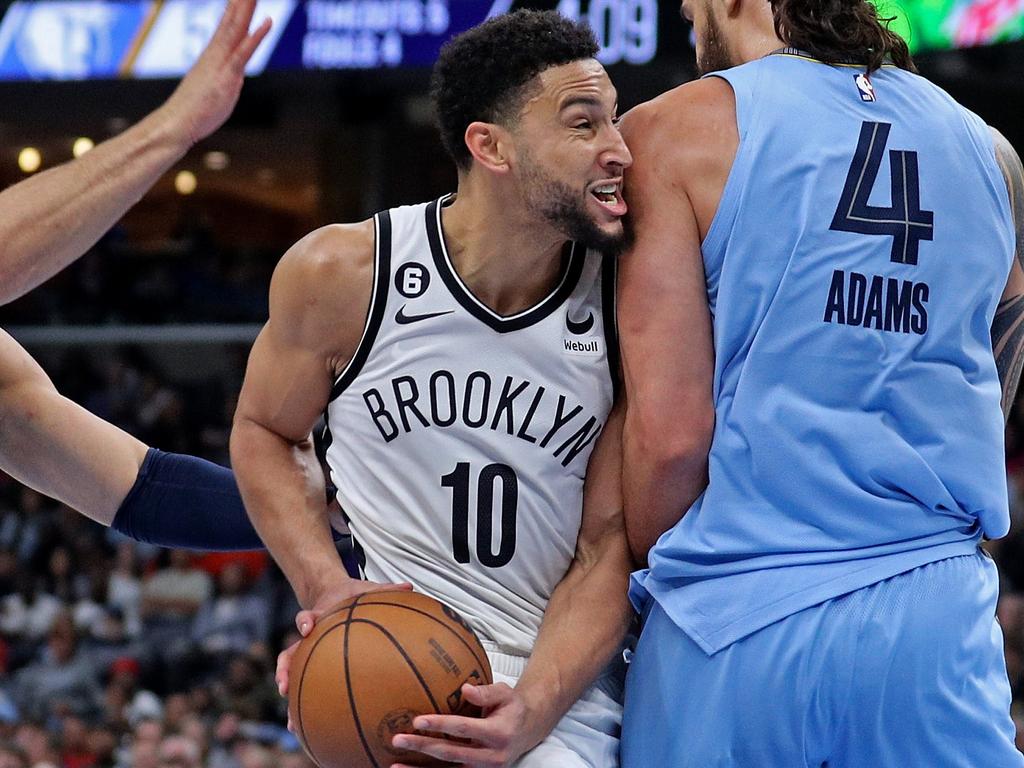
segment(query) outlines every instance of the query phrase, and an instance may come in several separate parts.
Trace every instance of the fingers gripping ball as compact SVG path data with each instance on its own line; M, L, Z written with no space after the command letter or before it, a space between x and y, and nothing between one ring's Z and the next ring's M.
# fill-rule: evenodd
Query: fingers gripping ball
M455 611L427 596L412 592L384 591L359 595L320 618L312 632L300 644L291 662L289 713L299 739L309 756L322 768L385 768L396 762L419 766L444 765L422 754L395 749L391 743L394 734L413 732L412 721L417 715L434 713L480 716L480 709L462 699L462 684L492 684L490 664L475 634Z

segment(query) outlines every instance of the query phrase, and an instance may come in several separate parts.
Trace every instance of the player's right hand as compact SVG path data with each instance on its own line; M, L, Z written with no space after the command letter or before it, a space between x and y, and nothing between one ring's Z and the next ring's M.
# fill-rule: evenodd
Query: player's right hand
M318 619L339 604L359 595L372 592L400 590L409 592L414 588L408 583L381 583L355 579L349 579L336 588L326 592L319 596L311 608L299 611L296 616L296 627L303 638L309 635ZM300 642L295 642L280 653L278 657L275 678L280 695L287 697L290 662ZM289 719L289 730L291 730L291 723Z
M225 122L237 103L244 79L246 64L270 29L271 21L268 17L250 34L249 27L255 10L256 0L229 0L227 7L208 45L164 106L165 113L169 114L175 131L189 147L211 134Z

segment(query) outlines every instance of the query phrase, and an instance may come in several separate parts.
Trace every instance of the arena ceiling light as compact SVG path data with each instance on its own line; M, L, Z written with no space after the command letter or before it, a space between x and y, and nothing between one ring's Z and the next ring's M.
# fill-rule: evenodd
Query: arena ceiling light
M186 170L182 170L177 173L174 183L176 191L182 195L190 195L195 192L197 185L197 178L193 172Z
M41 166L42 160L41 154L38 149L31 147L25 147L20 152L18 156L18 163L19 167L23 172L28 174L36 172Z
M80 157L93 148L95 143L89 137L79 137L74 141L72 149L74 157Z

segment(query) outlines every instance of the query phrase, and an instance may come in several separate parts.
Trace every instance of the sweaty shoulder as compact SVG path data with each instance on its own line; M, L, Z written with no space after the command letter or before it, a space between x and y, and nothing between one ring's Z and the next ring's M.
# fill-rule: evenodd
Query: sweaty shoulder
M339 369L346 364L354 352L362 333L369 307L373 284L375 255L375 236L373 220L354 224L337 224L325 226L308 234L289 249L277 265L270 285L270 322L280 340L324 353L332 362L332 367Z
M710 77L684 84L630 110L622 119L620 128L633 156L634 164L627 175L627 192L630 177L644 185L646 178L657 177L685 192L692 204L703 236L712 220L734 160L739 141L734 96L731 86L722 78Z

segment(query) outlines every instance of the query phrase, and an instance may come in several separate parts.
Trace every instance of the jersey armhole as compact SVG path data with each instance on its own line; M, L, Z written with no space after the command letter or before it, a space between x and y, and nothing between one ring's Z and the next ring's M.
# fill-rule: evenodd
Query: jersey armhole
M333 401L343 393L359 374L368 357L380 328L384 316L391 270L391 224L390 213L386 211L374 216L375 235L374 273L371 300L362 336L350 361L336 379L331 391L329 402Z
M613 391L613 396L616 401L620 391L620 355L618 339L616 299L617 281L617 257L607 255L602 257L601 276L601 283L603 327L607 350L607 359Z
M736 80L728 76L730 69L722 73L713 73L706 76L719 78L731 88L735 99L738 140L736 152L717 209L701 246L706 262L709 257L720 257L739 209L739 203L748 171L748 134L752 126L756 124L759 101L756 97L759 89L748 82L748 77L740 77L738 73L734 73ZM759 80L762 74L759 66L753 75Z

